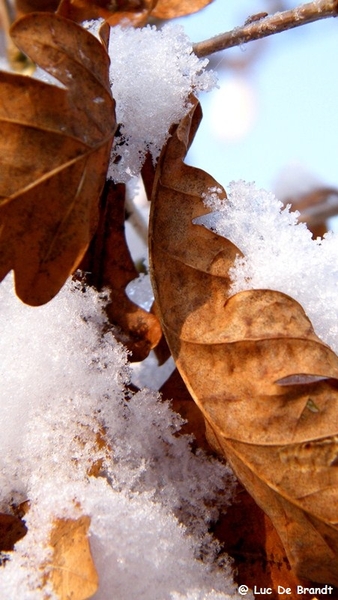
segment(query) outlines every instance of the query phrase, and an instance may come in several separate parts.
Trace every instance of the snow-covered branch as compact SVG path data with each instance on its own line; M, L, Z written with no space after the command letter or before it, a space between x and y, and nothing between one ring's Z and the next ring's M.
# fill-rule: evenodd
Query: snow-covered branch
M243 26L234 28L233 30L194 44L193 49L195 53L198 57L204 57L222 50L243 44L310 23L325 18L338 16L338 0L314 0L314 1L290 10L276 13L273 15L266 15L262 13L249 17Z

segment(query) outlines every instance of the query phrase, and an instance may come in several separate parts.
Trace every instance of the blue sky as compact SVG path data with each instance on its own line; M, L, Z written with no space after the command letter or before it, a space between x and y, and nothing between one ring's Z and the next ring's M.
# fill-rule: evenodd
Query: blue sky
M236 140L218 139L211 133L212 127L209 115L215 114L214 99L219 90L206 94L202 100L205 117L189 157L190 162L212 173L219 182L225 185L231 180L243 179L256 182L258 186L274 190L276 180L290 163L299 163L307 171L325 184L338 186L338 120L337 115L338 93L338 19L328 19L273 36L265 40L251 43L242 48L228 51L228 55L242 58L251 53L252 46L260 44L257 58L243 74L231 69L221 68L219 85L222 91L230 81L245 83L255 99L256 115L250 130L246 136ZM263 10L268 11L271 0L262 1L244 0L216 0L208 8L195 15L179 20L193 41L198 41L225 31L243 23L246 17ZM301 2L285 2L288 8L297 6ZM225 117L220 112L219 119L220 130Z

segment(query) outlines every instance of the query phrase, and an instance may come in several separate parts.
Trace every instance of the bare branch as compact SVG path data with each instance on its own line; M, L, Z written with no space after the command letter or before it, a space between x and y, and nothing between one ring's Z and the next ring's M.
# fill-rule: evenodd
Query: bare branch
M314 1L300 6L296 8L271 15L253 15L253 17L249 17L244 25L204 41L199 42L193 45L194 53L199 57L203 57L225 49L237 46L281 32L320 20L325 18L338 16L338 0L314 0ZM257 19L254 17L261 17Z

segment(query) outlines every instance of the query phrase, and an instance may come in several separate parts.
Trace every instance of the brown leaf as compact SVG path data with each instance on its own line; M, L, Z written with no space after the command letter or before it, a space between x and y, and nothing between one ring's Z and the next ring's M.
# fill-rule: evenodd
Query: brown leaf
M292 209L300 211L299 221L305 222L312 233L314 238L323 236L328 231L327 224L328 219L338 214L338 191L336 188L326 187L318 187L306 193L287 198L283 204L292 203Z
M56 11L60 0L15 0L15 4L17 12L17 16L21 16L26 14L30 12L40 11L45 12L52 12Z
M188 15L197 12L211 3L214 0L158 0L157 4L152 12L152 16L161 19L170 19L174 18Z
M196 447L201 448L205 451L210 453L210 447L206 440L205 431L205 423L201 412L189 393L184 383L178 370L176 368L171 375L159 390L163 399L167 399L171 401L171 406L173 410L179 413L186 422L180 430L179 434L193 434L194 440L192 447Z
M112 26L116 25L125 21L135 26L142 26L146 24L149 17L161 19L171 19L195 13L210 4L214 0L103 0L61 0L58 10L58 13L68 18L78 22L88 19L103 18Z
M313 598L312 594L305 593L297 594L297 586L301 585L304 588L314 587L309 580L300 579L293 574L280 539L268 516L262 511L242 486L238 485L236 496L232 505L227 508L226 514L222 515L212 532L218 540L222 543L222 547L234 560L233 568L235 581L240 585L244 583L252 589L271 588L270 600L298 600L301 596L304 600ZM330 598L337 600L337 590L330 594ZM287 594L283 592L283 588L291 590Z
M105 179L113 136L116 128L114 105L109 86L109 58L105 47L92 35L74 23L49 13L33 13L16 22L12 29L12 35L17 45L38 64L64 84L65 89L46 84L40 81L9 73L0 73L1 102L0 107L1 138L0 143L0 281L12 268L15 272L16 291L20 298L28 304L37 305L45 303L55 295L82 259L97 225L99 198Z
M152 200L151 199L154 181L155 173L155 168L152 156L150 152L147 152L144 162L141 169L141 174L145 191L148 201Z
M129 299L125 292L127 284L138 277L138 273L133 262L126 242L124 225L125 215L125 184L116 184L107 180L101 199L100 221L95 235L82 264L81 268L89 272L88 282L99 290L108 287L110 294L110 300L106 310L110 322L118 328L114 335L132 352L131 360L136 361L144 360L152 348L157 345L162 335L160 324L156 316L144 310Z
M308 587L313 587L310 581L298 578L292 571L281 541L270 519L258 506L242 486L238 482L234 499L232 503L220 517L212 529L212 534L222 543L222 551L230 555L233 560L233 566L234 578L238 585L245 583L251 589L267 588L271 588L270 600L296 600L300 597L297 593L297 586ZM192 447L202 448L210 454L210 448L205 436L205 426L203 416L188 391L176 368L171 376L163 385L160 390L163 399L170 399L173 410L179 413L186 421L179 433L193 434L195 439ZM334 600L338 600L338 588L329 595ZM291 593L284 594L282 588L291 588ZM302 598L311 599L312 595L302 593Z
M14 546L19 540L25 536L27 532L27 528L23 520L17 516L8 514L0 513L0 552L13 550Z
M76 520L66 519L59 519L54 524L50 539L50 544L53 549L53 554L50 571L48 577L52 584L54 590L60 600L86 600L92 597L98 589L98 576L92 559L88 537L88 531L90 523L90 518L85 515Z
M90 19L104 18L112 27L125 21L130 25L139 26L145 25L153 7L157 4L157 0L61 0L57 13L67 18L79 22Z
M200 111L196 102L189 115L184 118L168 142L161 156L155 177L155 188L152 201L150 235L151 269L156 301L161 315L162 327L177 366L188 389L204 415L209 441L217 450L225 454L242 483L272 520L281 538L291 565L298 576L320 582L338 584L338 393L338 358L316 335L302 308L296 301L282 293L268 290L244 291L229 298L229 269L239 251L231 242L200 226L192 225L192 219L207 212L200 197L210 187L221 187L210 176L183 163L193 130L198 126Z

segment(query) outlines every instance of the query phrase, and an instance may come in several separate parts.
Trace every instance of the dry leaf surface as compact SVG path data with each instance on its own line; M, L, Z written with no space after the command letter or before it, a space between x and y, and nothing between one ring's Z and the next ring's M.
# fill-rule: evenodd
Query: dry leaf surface
M40 11L47 12L52 12L56 11L60 0L15 0L15 4L17 15L21 16L25 15L30 12Z
M188 15L197 12L211 3L214 0L158 0L154 9L151 14L155 17L161 19L170 19L174 18Z
M125 216L125 184L115 184L111 181L107 181L101 198L100 217L98 228L80 267L89 273L87 281L98 289L109 288L109 302L105 309L107 313L109 320L117 329L113 334L132 352L131 361L137 361L144 360L152 348L157 345L162 335L160 324L156 316L144 310L129 299L125 292L127 284L137 278L139 274L134 264L126 241L124 224Z
M104 18L112 26L119 24L121 22L128 22L129 25L140 26L145 24L151 10L157 0L61 0L58 9L58 13L67 18L79 22L91 19Z
M90 518L85 515L76 520L66 519L59 519L54 524L50 540L50 544L53 549L53 554L50 572L48 578L51 582L54 590L60 600L86 600L92 597L98 589L98 576L92 559L88 537L88 531L90 523Z
M109 59L106 49L95 37L74 23L56 15L45 13L32 13L16 22L11 31L15 42L31 59L61 82L65 87L58 87L19 75L0 73L1 102L0 107L0 121L2 134L0 142L0 280L14 268L17 294L24 302L34 305L44 304L54 296L79 263L97 226L99 197L104 184L113 136L116 128L114 104L110 90L108 73Z
M134 26L141 26L145 25L150 17L154 17L160 19L170 19L187 15L197 12L212 2L213 0L115 0L61 0L58 10L58 13L68 18L79 22L86 19L90 19L102 17L113 26L127 21Z
M245 583L250 589L271 588L270 600L297 600L300 596L297 592L297 586L310 588L314 585L308 580L297 577L292 570L279 536L270 519L258 506L239 482L238 482L234 500L220 516L218 520L212 528L213 535L221 542L223 551L230 555L233 560L234 579L238 585ZM163 398L171 400L173 410L177 411L186 421L180 432L194 435L194 447L201 448L210 453L210 446L206 441L204 420L201 412L189 393L177 369L176 369L160 389ZM338 590L336 587L329 596L334 600L338 600ZM313 594L303 593L301 598L308 599L313 598ZM283 589L290 588L291 592L283 593Z
M6 551L13 550L14 546L19 540L25 536L27 529L23 520L19 517L15 515L0 513L0 552Z
M319 237L323 237L328 230L327 223L328 219L338 214L338 191L336 188L324 187L316 187L312 190L306 193L287 198L282 202L285 204L292 203L292 209L300 211L299 221L305 222L312 233L314 238Z
M238 485L235 501L227 510L226 514L221 517L214 530L214 535L223 543L223 548L234 560L235 573L234 577L238 585L245 583L250 589L271 588L270 600L297 600L301 597L305 600L313 599L313 594L305 593L297 594L297 587L310 588L314 586L309 580L299 579L292 571L280 539L268 516L262 511L242 486ZM337 600L337 592L329 594L332 600ZM284 592L288 588L292 591Z
M151 213L150 242L152 279L163 329L177 366L191 394L203 413L206 423L209 442L227 457L242 482L273 522L282 540L289 560L297 576L338 586L338 360L336 355L318 338L301 306L291 298L279 292L264 290L245 291L229 298L229 270L239 250L229 241L200 226L192 225L192 220L207 211L201 200L202 193L219 184L203 171L184 165L183 160L201 116L198 104L194 103L192 110L174 132L162 154L156 171Z

